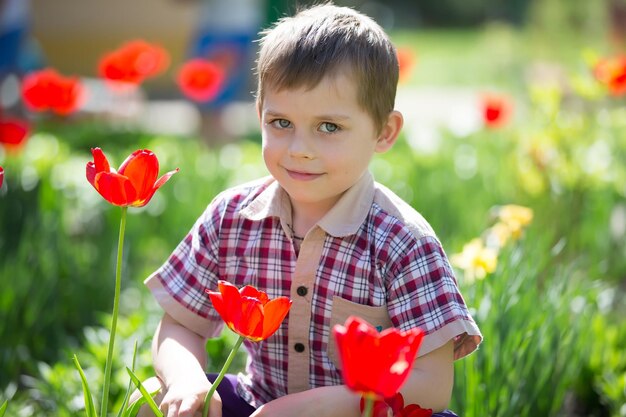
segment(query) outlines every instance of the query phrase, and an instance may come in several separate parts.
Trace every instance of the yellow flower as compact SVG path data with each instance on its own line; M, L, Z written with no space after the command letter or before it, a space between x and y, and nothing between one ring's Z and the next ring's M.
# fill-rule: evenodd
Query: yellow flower
M483 237L487 247L494 248L498 249L503 247L509 240L512 236L512 231L510 227L506 224L501 222L496 222L493 226L484 231Z
M471 283L478 279L483 279L487 274L495 271L497 264L497 252L492 248L486 247L480 238L475 238L463 246L462 252L451 256L451 264L463 270L464 278L467 283Z
M518 239L521 235L523 228L529 224L533 218L533 210L529 208L517 205L510 204L510 205L497 206L494 211L498 221L510 229L510 236L514 239Z

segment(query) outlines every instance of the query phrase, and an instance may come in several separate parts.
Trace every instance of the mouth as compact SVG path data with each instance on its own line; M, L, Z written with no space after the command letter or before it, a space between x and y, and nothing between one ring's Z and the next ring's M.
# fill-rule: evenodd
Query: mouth
M286 171L290 178L301 181L310 181L318 178L322 176L323 174L312 173L300 171L298 171L286 169Z

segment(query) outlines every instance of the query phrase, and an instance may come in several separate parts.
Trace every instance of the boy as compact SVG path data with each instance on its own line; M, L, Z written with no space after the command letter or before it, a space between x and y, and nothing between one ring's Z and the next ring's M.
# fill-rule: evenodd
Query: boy
M316 6L285 19L263 34L258 60L257 108L263 136L263 158L271 176L224 191L215 198L167 262L145 281L166 312L153 338L153 361L164 392L159 404L168 417L190 416L202 409L203 397L211 385L204 372L206 339L219 335L223 325L204 290L216 290L219 278L240 287L251 284L274 298L283 294L294 301L288 316L274 336L260 343L245 342L249 357L246 373L223 380L211 403L211 417L268 416L359 416L359 397L342 385L331 328L351 315L359 315L376 327L421 328L426 334L409 380L402 389L405 401L441 412L450 402L453 380L453 361L475 351L482 337L460 294L446 256L431 227L415 210L373 179L367 168L373 155L391 149L403 124L402 115L393 108L399 72L395 49L378 24L354 10L327 4Z

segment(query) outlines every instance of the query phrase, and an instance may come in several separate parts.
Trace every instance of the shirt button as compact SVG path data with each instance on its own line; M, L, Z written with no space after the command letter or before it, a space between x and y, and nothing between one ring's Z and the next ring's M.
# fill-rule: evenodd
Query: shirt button
M300 343L295 343L294 348L296 352L300 353L304 352L305 348L304 344Z
M297 289L297 294L300 296L304 297L308 292L308 291L307 287L303 286L299 286Z

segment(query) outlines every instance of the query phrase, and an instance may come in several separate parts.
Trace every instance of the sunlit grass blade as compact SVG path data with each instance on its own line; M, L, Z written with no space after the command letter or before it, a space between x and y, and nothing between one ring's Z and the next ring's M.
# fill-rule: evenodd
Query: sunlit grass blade
M137 387L141 393L143 397L157 417L164 417L158 406L155 402L151 395L145 388L141 382L131 369L127 367L127 371L129 374L132 381Z
M145 398L141 397L140 399L135 402L130 406L126 408L121 410L123 412L122 417L136 417L142 405L144 405L146 402Z
M146 397L141 397L131 405L126 408L123 412L122 417L136 417L140 409L143 405L147 403ZM151 398L158 393L161 389L157 389L149 394ZM163 414L158 414L159 417Z
M3 404L0 407L0 417L3 417L5 415L8 405L8 400L5 400Z
M129 381L123 402L117 415L117 417L122 417L127 416L126 412L126 408L134 385L132 380ZM135 369L137 352L137 341L134 342L131 369L134 373Z
M85 409L88 417L97 417L97 413L86 377L79 363L78 359L76 355L74 355L73 358L75 365L79 372L81 378L83 389L85 405Z

